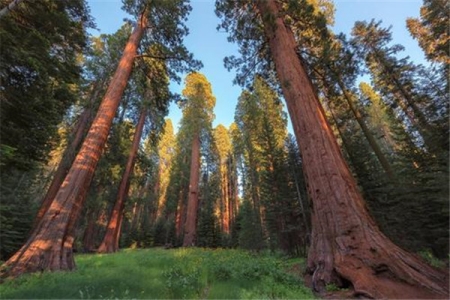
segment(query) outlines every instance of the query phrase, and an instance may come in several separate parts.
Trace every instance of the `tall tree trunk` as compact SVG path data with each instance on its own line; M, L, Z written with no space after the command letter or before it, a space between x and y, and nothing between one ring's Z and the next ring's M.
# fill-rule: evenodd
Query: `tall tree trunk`
M320 292L325 292L327 284L332 283L342 287L348 285L353 288L355 295L373 298L428 298L433 292L435 296L448 296L448 283L444 274L432 268L415 256L399 248L381 233L367 211L361 195L337 144L311 83L296 53L297 46L292 31L285 25L275 0L256 1L256 8L260 12L274 63L301 151L305 175L312 204L312 239L309 251L307 272L311 275L313 289Z
M395 175L393 171L389 162L366 124L360 112L353 102L352 96L351 95L344 85L340 77L340 75L335 73L331 70L335 76L338 84L343 93L345 99L350 108L351 111L355 118L357 122L360 126L370 146L374 152L387 176L390 181L395 181Z
M185 193L184 188L183 186L179 192L179 196L176 213L175 224L175 229L176 241L181 240L181 238L185 222L186 215L185 202Z
M197 133L193 136L191 158L190 176L189 195L188 194L187 212L186 221L184 231L183 247L188 247L193 246L195 241L196 235L196 223L197 219L198 197L199 178L200 172L200 141L199 134Z
M135 229L139 228L140 219L140 215L143 208L143 204L138 204L138 202L135 202L134 204L130 228ZM152 178L148 177L145 182L144 184L139 190L137 197L137 199L143 199L146 195L150 188L151 183L151 179Z
M116 201L110 217L104 238L98 249L98 253L111 253L119 250L119 241L121 229L121 225L123 220L123 213L125 202L129 189L129 183L135 163L144 126L147 113L145 108L143 108L140 114L137 126L136 127L130 152L124 172L121 181Z
M87 225L83 235L83 251L86 252L92 252L94 248L94 231L98 215L98 211L94 208L88 213L87 224Z
M55 271L60 270L71 270L75 268L72 250L74 227L84 203L86 195L97 165L105 145L112 122L131 73L138 46L147 25L147 19L142 15L128 41L121 59L96 116L85 140L55 198L40 222L36 227L27 242L2 266L2 273L11 276L17 276L27 272L33 272L47 270Z
M229 186L229 196L230 206L229 204L230 212L230 228L234 225L238 211L238 207L239 203L238 198L238 184L236 176L236 164L233 156L230 157L230 161L228 164L228 170L229 180L228 178Z
M294 179L295 189L296 187L297 198L301 212L304 226L306 231L306 234L309 235L311 231L310 230L308 222L308 219L306 215L306 211L303 204L303 200L301 194L300 188L298 180L300 178L295 170L295 168L292 168L293 175Z
M229 187L227 170L227 166L224 164L220 166L221 172L221 183L222 199L223 211L221 212L222 220L222 229L223 233L228 234L230 233L230 208L229 193L228 189Z
M376 61L383 67L384 71L391 78L391 83L397 88L397 92L393 92L395 100L394 101L398 104L415 128L421 135L428 149L436 154L442 153L442 151L447 151L446 141L448 137L441 138L441 132L436 132L436 131L427 119L425 115L422 111L416 104L411 92L406 89L394 71L392 66L388 65L384 62L383 58L379 56L376 48L372 47L370 48L375 55Z
M62 184L74 160L78 150L94 117L94 104L101 89L99 86L99 82L95 82L92 88L92 93L88 104L80 115L75 125L71 135L71 141L64 151L60 162L53 177L53 179L41 203L41 206L37 214L33 227L37 226L50 206Z

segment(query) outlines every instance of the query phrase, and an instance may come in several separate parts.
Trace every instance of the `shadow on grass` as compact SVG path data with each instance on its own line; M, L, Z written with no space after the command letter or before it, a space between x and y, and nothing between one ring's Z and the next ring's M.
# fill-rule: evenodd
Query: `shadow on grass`
M300 278L285 271L286 259L266 255L256 256L242 250L212 250L195 248L166 250L159 248L137 250L124 250L118 253L106 255L77 255L76 259L78 270L71 272L61 272L25 275L0 285L0 299L168 299L243 299L280 298L313 299L313 295L303 284Z

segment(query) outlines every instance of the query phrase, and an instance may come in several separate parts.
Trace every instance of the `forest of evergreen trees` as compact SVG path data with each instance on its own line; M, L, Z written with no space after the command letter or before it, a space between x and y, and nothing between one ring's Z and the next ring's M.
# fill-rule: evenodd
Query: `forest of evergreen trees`
M242 248L257 252L265 250L309 258L305 275L311 278L313 291L321 292L329 282L341 287L353 286L356 295L375 298L389 297L389 290L410 286L412 291L425 290L433 295L448 295L448 280L443 272L425 263L419 254L448 262L449 256L449 79L450 47L448 3L442 0L424 0L419 19L408 19L405 24L429 61L420 66L406 56L403 46L393 42L391 29L378 21L356 22L350 36L331 32L334 8L331 0L285 0L237 1L215 0L219 26L239 48L239 56L226 57L224 66L237 71L235 82L243 87L231 126L213 125L216 100L209 81L200 71L202 65L182 42L187 33L186 19L191 9L188 1L123 0L123 9L132 16L116 33L90 37L86 30L96 27L85 0L0 0L0 15L0 102L0 259L7 262L2 266L2 276L16 276L29 272L75 269L74 252L112 253L127 247L181 247ZM170 102L176 102L182 111L181 124L174 124L168 117ZM181 96L168 89L170 82L185 80ZM287 132L288 114L294 131Z

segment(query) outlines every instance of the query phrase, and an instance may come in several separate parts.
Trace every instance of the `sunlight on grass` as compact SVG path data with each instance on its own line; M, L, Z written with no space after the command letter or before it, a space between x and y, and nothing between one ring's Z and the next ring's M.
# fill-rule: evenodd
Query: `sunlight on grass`
M289 260L264 254L256 255L240 250L226 250L222 249L212 250L195 248L166 250L161 248L126 250L108 255L77 255L76 259L78 268L75 272L61 272L25 275L15 280L9 280L0 286L0 299L7 299L162 299L312 299L313 295L302 283L300 278L285 271L294 264L303 262L303 260L293 259Z

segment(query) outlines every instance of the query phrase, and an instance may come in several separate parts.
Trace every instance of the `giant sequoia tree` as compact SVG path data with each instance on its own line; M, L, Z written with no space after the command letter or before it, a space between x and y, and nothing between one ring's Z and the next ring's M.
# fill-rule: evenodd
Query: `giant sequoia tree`
M184 228L183 246L190 246L194 245L196 234L196 230L199 190L200 162L200 152L202 132L206 129L209 128L213 118L213 109L215 105L215 98L212 94L211 86L204 75L197 73L190 73L185 80L186 85L183 94L187 100L183 113L183 119L182 123L190 133L191 143L191 160L189 190L186 212L186 222Z
M84 142L55 198L28 240L20 250L5 263L3 270L12 276L19 275L25 272L34 272L40 270L72 270L75 266L72 250L75 225L84 202L87 191L108 136L111 124L130 75L140 42L147 30L148 23L152 24L152 33L146 40L161 44L164 48L164 55L177 58L188 63L193 63L191 56L182 45L182 38L188 31L182 23L190 9L189 5L182 1L158 2L154 3L150 1L125 1L125 7L129 13L138 16L135 27L126 45L121 59L91 127ZM174 71L186 70L187 65L177 60L174 66Z
M227 164L230 157L231 147L231 142L228 133L227 129L220 123L214 130L214 137L217 150L220 161L220 171L221 195L218 209L219 211L221 225L221 229L223 233L229 235L230 233L230 225L232 221L232 204L233 200L231 195L229 191L230 185L229 181L230 173L227 167Z
M308 190L312 203L312 225L311 246L309 251L307 272L311 275L313 288L317 291L324 291L326 284L333 283L339 286L351 286L357 295L373 298L394 297L406 298L449 295L445 275L432 268L415 256L401 249L382 234L368 213L355 181L343 158L312 85L297 53L298 45L284 16L289 15L289 9L310 9L306 1L291 7L288 2L268 0L259 2L241 1L217 1L217 10L225 18L222 27L231 31L232 39L241 45L241 53L245 56L238 64L247 66L244 70L253 70L245 62L254 62L249 57L270 53L269 57L273 63L287 106L301 153ZM263 27L263 39L255 41L258 25Z
M126 196L127 198L132 173L138 152L141 138L143 134L146 121L148 115L152 116L151 122L153 130L153 137L158 136L162 128L163 117L168 114L168 106L171 95L168 89L169 82L165 63L159 59L147 57L144 60L142 72L135 72L133 78L134 93L132 93L134 97L141 99L140 103L137 104L138 118L132 145L118 191L116 201L109 220L106 233L102 243L97 252L116 252L119 248L119 240L124 211ZM148 52L150 57L159 55L159 45L152 45Z
M38 212L34 222L35 225L39 223L43 216L50 206L64 179L71 166L92 122L102 96L105 92L106 86L113 74L114 69L116 68L131 29L131 24L124 24L115 34L109 35L103 35L91 38L91 43L89 51L85 58L84 67L84 76L87 81L87 85L85 95L73 108L75 112L80 105L82 110L75 120L73 127L68 137L68 143L64 150L47 191L43 198Z

